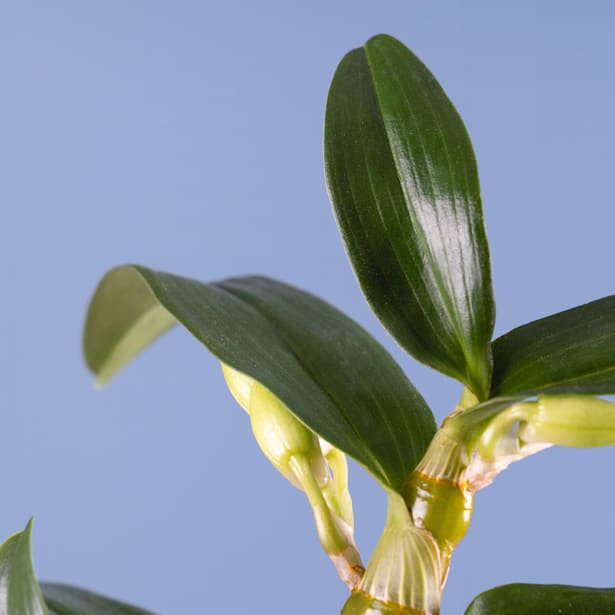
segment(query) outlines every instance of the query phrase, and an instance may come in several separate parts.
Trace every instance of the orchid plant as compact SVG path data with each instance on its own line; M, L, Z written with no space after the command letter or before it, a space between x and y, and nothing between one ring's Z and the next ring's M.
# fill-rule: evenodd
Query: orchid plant
M240 277L207 283L134 265L117 266L102 278L89 306L84 333L85 359L101 385L164 332L179 322L217 358L231 393L247 414L257 444L278 472L306 495L320 543L350 593L342 615L438 615L453 553L471 522L475 492L488 486L508 465L551 446L594 447L615 444L615 405L597 396L615 393L615 295L525 324L493 340L495 310L476 161L463 121L433 75L413 53L390 36L380 35L344 56L334 76L327 103L325 127L325 170L331 202L350 261L369 304L385 328L410 355L462 384L461 399L438 428L426 402L383 346L355 322L323 300L300 289L266 277ZM615 589L515 584L490 589L472 600L465 615L615 613ZM146 613L117 603L109 610L65 606L80 590L37 585L29 561L29 527L0 548L0 572L10 604L29 605L5 607L5 613ZM346 454L353 458L380 483L388 498L388 516L380 539L369 559L356 547Z

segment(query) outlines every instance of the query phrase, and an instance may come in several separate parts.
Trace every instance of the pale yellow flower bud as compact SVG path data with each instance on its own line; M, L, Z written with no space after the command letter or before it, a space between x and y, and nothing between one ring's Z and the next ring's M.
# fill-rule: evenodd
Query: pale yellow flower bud
M347 486L347 465L343 453L318 437L294 416L281 400L263 385L243 373L223 364L223 374L231 392L237 401L249 414L253 433L261 449L272 464L289 482L306 493L313 511L318 534L321 544L335 565L341 578L349 587L354 588L359 581L363 570L360 556L353 539L353 522L352 505ZM326 449L324 457L321 445Z

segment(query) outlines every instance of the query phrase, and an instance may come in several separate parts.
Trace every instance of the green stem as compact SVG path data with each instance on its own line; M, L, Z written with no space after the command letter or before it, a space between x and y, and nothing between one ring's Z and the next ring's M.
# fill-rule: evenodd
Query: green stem
M388 494L388 513L385 527L358 588L348 600L341 615L438 615L441 593L441 561L438 547L432 536L425 530L417 527L413 524L403 498L392 490Z
M323 547L327 553L338 554L343 552L347 545L347 542L340 532L333 519L332 512L327 504L320 487L314 477L309 460L302 456L293 456L290 461L290 465L307 496L314 514L320 541Z
M352 589L356 587L360 580L364 570L362 562L352 536L352 527L335 515L328 505L321 489L314 476L310 460L303 456L293 456L290 460L290 466L307 496L312 509L320 542L323 548L333 562L342 580Z
M465 447L444 426L435 435L426 453L420 463L403 484L402 493L414 524L428 532L438 544L442 560L442 587L446 580L453 551L468 530L473 510L473 495L463 480L463 474L469 463L469 458Z
M333 474L333 479L328 481L322 488L323 493L328 504L335 512L341 518L352 527L354 527L354 520L352 502L348 488L348 468L345 455L338 449L332 447L325 455L326 460Z
M400 497L397 493L389 490L387 491L388 499L386 526L389 529L405 529L411 522L408 513L408 509L404 499Z

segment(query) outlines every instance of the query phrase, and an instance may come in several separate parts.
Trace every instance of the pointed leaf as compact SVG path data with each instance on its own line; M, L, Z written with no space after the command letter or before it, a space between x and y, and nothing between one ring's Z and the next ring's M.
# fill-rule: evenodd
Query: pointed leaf
M31 559L31 538L32 520L30 520L25 529L9 537L0 547L0 615L49 615L35 576Z
M494 371L492 395L528 394L541 392L560 393L604 394L615 393L615 295L605 298L534 321L513 330L499 338L493 343Z
M615 611L615 589L605 589L559 585L510 584L491 589L477 596L465 611L465 615L578 615L582 614L593 615L612 615Z
M386 485L398 488L404 477L417 465L435 430L434 419L425 402L384 348L351 319L320 299L296 288L262 277L237 278L209 284L140 267L124 266L110 271L102 280L92 299L85 326L84 345L86 361L101 382L107 379L177 319L221 361L259 381L285 403L294 414L312 430L365 465Z
M76 588L63 585L44 583L39 586L33 570L31 558L31 542L32 520L30 520L25 529L9 537L0 547L0 615L154 615L147 611Z
M494 313L488 247L483 222L478 175L473 150L462 120L439 84L419 59L395 39L381 34L368 41L366 45L347 54L337 69L329 92L325 125L325 163L328 188L344 242L361 287L377 316L399 343L416 358L467 384L481 400L487 397L491 372L489 345L493 329Z
M51 583L42 583L41 587L44 599L54 615L153 615L153 613L100 595L89 591L66 585Z

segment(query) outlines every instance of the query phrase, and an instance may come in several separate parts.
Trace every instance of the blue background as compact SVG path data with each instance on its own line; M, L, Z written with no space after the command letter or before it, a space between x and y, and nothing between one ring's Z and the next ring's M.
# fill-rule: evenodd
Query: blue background
M461 386L414 362L396 347L367 308L346 259L327 200L322 169L322 129L326 94L334 69L344 53L380 31L397 36L428 64L460 111L473 140L479 164L498 308L496 335L535 318L615 292L613 232L615 10L611 2L556 2L282 1L240 2L109 0L104 2L7 0L0 5L0 266L2 289L0 308L1 499L0 535L8 536L35 514L34 561L40 578L82 585L147 607L163 615L215 613L337 613L347 594L318 545L307 503L267 463L253 442L246 417L226 392L217 362L185 331L172 331L98 393L80 357L80 333L88 298L106 268L129 261L204 279L259 272L302 286L328 299L358 320L390 349L442 419L455 404ZM455 557L442 608L445 614L461 613L476 592L511 580L614 586L613 451L594 451L552 450L512 467L478 497L473 524ZM383 527L385 498L373 480L354 464L351 473L359 545L367 556Z

